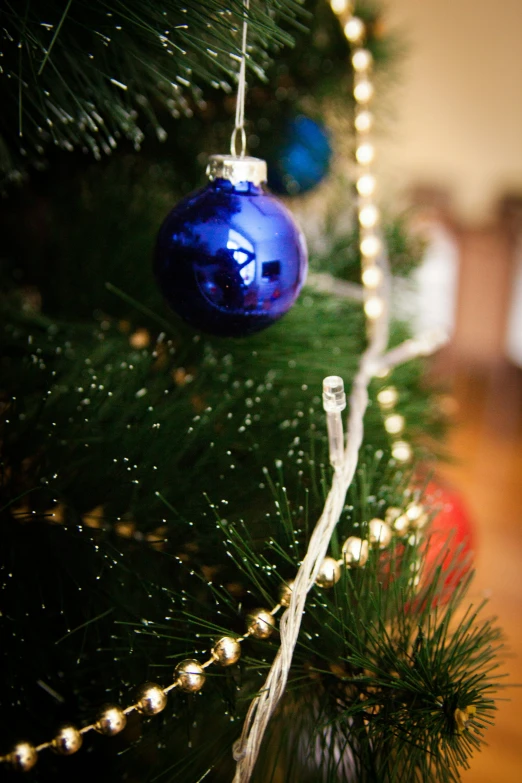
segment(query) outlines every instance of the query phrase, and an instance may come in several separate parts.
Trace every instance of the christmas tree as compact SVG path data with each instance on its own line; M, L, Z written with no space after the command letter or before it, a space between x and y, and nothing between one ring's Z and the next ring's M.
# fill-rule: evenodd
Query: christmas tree
M421 356L437 347L439 335L412 336L390 311L390 275L407 275L419 253L396 217L382 225L374 196L372 126L373 77L394 59L395 44L383 36L378 8L322 1L143 3L5 5L1 140L4 199L2 221L2 695L6 721L0 750L5 776L27 771L35 780L222 781L456 781L493 715L500 631L465 600L471 577L468 531L452 531L442 491L430 480L443 428L434 395L424 384ZM269 159L269 179L303 217L323 213L307 225L312 275L290 312L280 321L289 239L278 261L263 262L263 284L254 284L256 248L242 245L232 204L262 203L287 216L257 182L228 179L222 159L205 191L206 253L224 225L230 226L217 273L204 266L206 333L184 323L164 303L176 285L157 271L159 290L149 261L160 224L174 204L203 183L208 154L227 150L235 116L235 145ZM289 304L300 287L306 261L298 254ZM356 191L346 181L351 144L357 167ZM179 227L178 259L195 232ZM343 380L350 397L345 439ZM241 84L249 84L244 123ZM188 265L201 264L191 243ZM240 148L232 165L248 162ZM261 310L259 291L271 291ZM196 321L192 303L184 319Z

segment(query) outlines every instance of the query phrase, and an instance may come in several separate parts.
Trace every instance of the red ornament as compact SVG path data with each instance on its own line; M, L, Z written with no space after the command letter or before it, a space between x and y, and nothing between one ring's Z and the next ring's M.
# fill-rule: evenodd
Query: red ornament
M428 586L435 576L437 567L441 567L441 591L436 603L446 603L454 590L468 574L473 564L474 540L473 526L465 505L459 493L433 481L427 485L424 495L424 503L429 508L438 509L432 521L425 531L426 537L423 546L424 565L421 579L424 586Z

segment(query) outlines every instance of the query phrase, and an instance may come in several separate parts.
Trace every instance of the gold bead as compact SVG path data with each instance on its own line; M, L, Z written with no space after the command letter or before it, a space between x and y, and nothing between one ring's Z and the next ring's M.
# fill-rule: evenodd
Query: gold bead
M404 463L409 462L412 457L413 453L412 448L409 443L403 440L398 440L393 443L391 451L392 451L392 457L399 462Z
M232 637L221 637L215 644L212 650L212 656L219 665L224 666L229 666L236 663L240 659L241 653L241 646L238 640Z
M52 747L55 752L61 755L71 755L77 752L81 746L84 739L78 729L72 725L63 725L60 729L57 735L52 741Z
M384 426L389 435L397 435L404 431L405 423L405 418L400 414L393 413L387 416L384 421Z
M176 681L180 689L186 692L197 692L203 687L206 677L205 672L199 662L193 659L187 659L178 664L175 670L175 675Z
M343 543L342 552L344 558L345 564L348 568L358 566L363 567L367 562L369 555L369 546L368 541L355 536L351 536Z
M167 696L161 687L154 683L144 683L139 689L137 696L136 707L137 711L145 715L151 716L159 713L165 708L167 701Z
M383 300L378 296L374 295L367 298L367 299L364 305L364 310L367 317L374 320L380 317L384 311L384 305Z
M347 39L352 43L358 43L363 37L365 33L365 26L363 21L359 17L352 16L347 22L344 27L344 33Z
M428 520L428 515L422 506L418 504L410 504L406 510L406 515L410 521L413 528L418 530L424 527Z
M127 721L126 713L117 705L107 705L100 713L94 727L96 731L106 736L114 736L119 733L125 728Z
M407 514L401 514L395 518L393 522L393 527L399 535L405 535L409 530L411 523L411 521Z
M381 407L385 410L390 410L394 408L398 401L399 397L398 391L394 386L389 386L382 389L377 395L377 399Z
M395 520L402 514L402 510L397 507L388 507L385 513L385 521L389 526L394 526Z
M258 608L251 611L247 616L247 629L249 634L259 639L265 639L270 637L275 627L275 620L268 610L260 608Z
M339 581L341 573L339 565L335 559L331 557L327 557L322 561L320 569L315 581L318 586L324 588L331 588Z
M369 539L371 544L378 545L381 550L388 546L392 538L392 531L388 524L380 519L376 518L369 521Z
M13 768L18 771L26 772L33 768L37 762L38 756L37 752L34 746L28 742L24 741L17 744L9 755L8 759Z
M291 579L281 585L279 592L279 603L285 608L289 606L295 580Z

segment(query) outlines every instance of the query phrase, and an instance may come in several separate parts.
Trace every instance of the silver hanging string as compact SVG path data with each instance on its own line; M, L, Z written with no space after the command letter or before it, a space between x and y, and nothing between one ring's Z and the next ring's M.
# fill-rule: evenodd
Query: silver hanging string
M244 126L245 95L246 93L246 67L247 45L248 19L248 13L250 4L250 0L244 0L244 13L242 33L241 59L238 80L238 84L235 119L235 126L231 138L231 156L244 158L246 154L246 134ZM237 149L238 135L240 142L240 151L238 155Z

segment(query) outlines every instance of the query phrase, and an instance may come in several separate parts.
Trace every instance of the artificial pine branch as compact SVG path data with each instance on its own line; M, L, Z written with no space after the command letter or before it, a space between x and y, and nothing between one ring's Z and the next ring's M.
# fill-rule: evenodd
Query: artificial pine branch
M210 86L230 92L235 80L240 46L237 31L243 22L244 8L242 0L233 0L225 5L217 0L179 2L168 0L158 4L141 0L102 2L57 2L50 0L13 2L6 0L1 13L3 53L0 83L3 109L0 127L1 150L0 169L11 171L19 158L41 154L49 143L68 150L78 147L91 151L97 158L115 147L120 137L130 139L137 148L143 139L143 124L150 121L161 139L166 134L157 116L163 106L175 117L193 115L195 108L204 104L202 88ZM293 43L293 35L284 28L303 31L307 16L298 0L271 0L267 3L253 3L249 15L249 69L263 80L270 53Z

